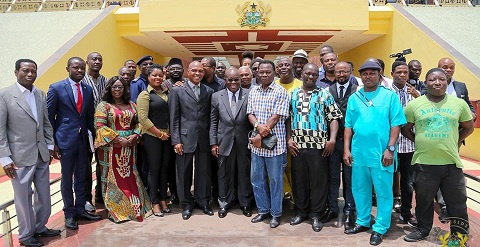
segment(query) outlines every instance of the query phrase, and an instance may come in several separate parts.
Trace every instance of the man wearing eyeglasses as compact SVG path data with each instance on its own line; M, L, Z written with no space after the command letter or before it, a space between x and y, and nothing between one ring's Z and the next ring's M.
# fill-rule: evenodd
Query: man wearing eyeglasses
M250 217L252 213L250 208L253 201L253 193L252 186L250 182L250 151L247 147L248 143L248 132L253 128L249 122L246 113L249 89L243 88L241 86L240 72L235 67L231 67L225 71L226 88L217 92L212 95L212 101L210 121L210 142L212 155L218 158L218 178L219 192L218 197L219 209L218 216L223 219L231 207L235 199L237 198L243 213L246 217Z

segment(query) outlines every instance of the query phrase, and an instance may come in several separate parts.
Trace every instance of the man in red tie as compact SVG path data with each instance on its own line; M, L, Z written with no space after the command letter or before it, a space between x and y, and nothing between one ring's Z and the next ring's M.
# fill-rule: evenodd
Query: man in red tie
M81 218L89 220L100 220L101 216L88 214L85 210L85 181L89 146L88 131L95 133L93 124L94 112L94 102L93 91L91 87L81 82L85 75L85 69L86 65L84 60L78 57L73 57L68 60L66 69L69 75L68 78L50 85L47 95L47 103L49 120L53 128L53 132L55 144L54 153L54 157L60 160L62 171L61 191L64 204L65 224L67 229L75 230L78 229L77 219ZM73 195L72 184L74 185L75 199Z

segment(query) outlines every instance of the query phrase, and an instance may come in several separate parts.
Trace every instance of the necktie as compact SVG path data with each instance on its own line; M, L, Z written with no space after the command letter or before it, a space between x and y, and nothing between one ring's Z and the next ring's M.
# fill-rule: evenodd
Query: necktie
M198 102L199 98L199 87L200 86L196 85L194 87L194 93L197 100Z
M232 98L230 104L231 104L231 108L232 114L235 114L236 112L236 99L235 94L232 94Z
M339 98L342 99L344 95L344 86L340 86Z
M78 83L75 84L77 88L77 100L76 105L78 113L81 113L82 109L82 104L83 100L81 91L80 87L80 83L76 82Z

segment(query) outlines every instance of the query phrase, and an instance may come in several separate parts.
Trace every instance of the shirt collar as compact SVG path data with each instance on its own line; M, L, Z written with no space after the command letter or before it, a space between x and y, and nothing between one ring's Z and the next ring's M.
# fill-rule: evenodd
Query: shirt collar
M191 87L192 91L194 88L194 86L200 86L200 82L198 85L193 84L190 80L187 80L187 84Z
M402 91L407 92L407 88L408 88L406 84L402 89L401 89L397 87L394 83L392 83L392 87L395 91L399 92L397 91Z
M340 86L344 86L345 91L348 87L349 87L350 83L348 80L346 83L342 85L337 82L336 85L337 83L337 90L341 89L340 88Z
M32 90L31 91L27 89L19 83L17 82L16 84L19 89L22 93L22 94L26 91L28 91L28 93L34 93L36 91L36 87L34 86L32 86Z
M75 86L77 82L73 81L69 76L68 79L71 85L74 86ZM82 83L80 82L82 81L78 82L78 83Z

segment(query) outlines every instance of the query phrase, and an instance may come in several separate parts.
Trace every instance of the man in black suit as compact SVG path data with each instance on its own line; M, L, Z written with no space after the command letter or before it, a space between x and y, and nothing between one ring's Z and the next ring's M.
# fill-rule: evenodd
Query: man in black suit
M180 201L183 206L182 218L187 221L191 216L195 202L202 208L204 213L212 216L213 212L209 204L211 188L210 147L209 142L209 130L212 89L200 83L204 75L204 68L200 62L195 61L189 64L188 73L188 81L182 86L172 88L169 101L170 115L171 140L175 150L176 156L177 182L177 191ZM195 200L191 197L190 188L193 169L193 156L195 158L194 196Z
M474 108L469 99L468 92L467 87L466 89L466 84L462 82L456 81L453 77L455 70L455 63L452 59L448 58L443 58L439 60L438 64L438 68L440 68L444 70L446 74L448 86L447 84L447 94L450 94L462 99L465 100L471 111L475 122L475 120L477 116L477 114Z
M328 199L329 211L326 217L331 219L338 214L338 206L337 201L340 183L340 166L343 166L342 183L343 181L343 196L345 199L345 206L344 210L345 214L345 222L344 227L347 229L353 226L355 222L355 204L351 188L351 180L352 168L344 164L342 159L343 155L343 136L345 120L344 118L339 120L339 129L334 151L329 160L330 166L330 186ZM332 95L337 105L340 109L344 117L345 117L348 99L351 95L357 91L357 85L350 83L349 80L351 73L351 68L347 62L340 62L336 64L334 74L337 82L329 87L329 91Z
M210 123L210 142L212 155L218 158L218 185L219 193L218 197L219 209L218 215L221 219L225 217L235 198L238 198L239 203L244 215L250 217L252 214L250 210L250 206L253 199L253 193L252 186L250 182L250 151L247 146L248 144L248 133L253 127L248 120L246 113L249 89L241 88L240 73L235 67L231 67L225 71L226 89L221 90L213 94L212 101Z

